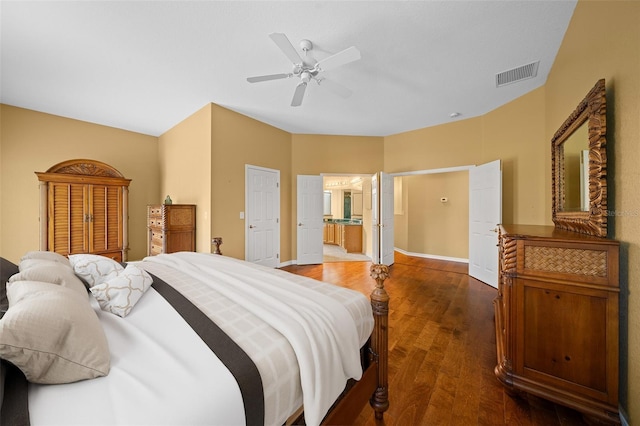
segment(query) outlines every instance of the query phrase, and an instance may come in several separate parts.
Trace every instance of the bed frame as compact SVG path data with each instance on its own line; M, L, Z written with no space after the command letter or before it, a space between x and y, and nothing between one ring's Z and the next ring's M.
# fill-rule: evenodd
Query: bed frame
M322 423L327 425L338 424L353 424L368 400L375 413L375 418L379 420L383 419L383 413L389 408L388 391L388 325L389 297L384 287L384 282L389 276L389 270L386 265L378 264L372 264L370 268L370 275L376 282L376 286L370 296L374 319L374 328L369 342L368 351L363 362L366 368L360 380L348 385L343 394L326 416ZM215 237L212 241L214 254L222 255L220 248L222 237Z

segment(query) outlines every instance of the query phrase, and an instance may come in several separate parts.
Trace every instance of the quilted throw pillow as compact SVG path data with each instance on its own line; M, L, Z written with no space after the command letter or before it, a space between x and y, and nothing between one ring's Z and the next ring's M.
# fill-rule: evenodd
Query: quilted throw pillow
M90 254L78 254L69 256L70 263L76 274L86 282L88 287L90 288L114 277L125 268L120 263L112 259L103 256Z
M148 289L152 283L152 278L147 272L133 265L127 265L126 268L107 280L90 288L91 292L97 300L102 310L110 312L121 317L125 317Z
M7 284L7 293L9 301L9 309L0 321L0 358L7 360L22 370L28 380L35 383L50 384L68 383L108 375L110 368L110 354L107 340L97 315L85 298L72 289L51 283L28 281L14 281Z
M69 263L63 263L51 260L35 259L23 259L20 263L20 272L10 277L8 282L21 281L35 281L51 283L70 288L76 291L86 299L88 296L87 290L84 284L75 274Z
M31 251L26 253L22 256L21 261L34 259L39 260L47 260L54 261L60 263L70 266L69 260L64 256L58 253L49 251Z

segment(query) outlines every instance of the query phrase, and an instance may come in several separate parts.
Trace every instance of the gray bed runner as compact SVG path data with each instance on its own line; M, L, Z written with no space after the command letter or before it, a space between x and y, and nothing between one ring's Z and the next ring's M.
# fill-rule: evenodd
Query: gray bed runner
M226 366L236 379L242 395L247 425L264 425L264 399L262 382L257 367L245 352L223 331L210 319L184 296L168 284L151 273L154 281L152 287L167 300Z

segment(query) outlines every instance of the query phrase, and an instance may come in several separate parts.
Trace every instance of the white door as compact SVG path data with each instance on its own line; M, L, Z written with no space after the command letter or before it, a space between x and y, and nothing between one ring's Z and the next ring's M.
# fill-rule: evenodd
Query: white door
M323 263L323 178L320 176L313 176L297 175L297 264L299 265Z
M380 256L382 264L389 266L394 263L394 177L383 172L380 172L379 188L380 210Z
M497 225L501 223L501 207L502 197L500 159L489 163L469 169L469 275L494 287L498 286L498 240Z
M371 255L373 264L377 264L380 263L379 240L380 236L379 228L380 229L379 211L378 194L378 174L373 174L371 180L371 208L372 212L371 223L372 247L372 251Z
M246 165L246 187L245 192L246 204L245 257L247 261L270 267L277 267L279 263L280 225L279 221L280 209L280 190L279 186L280 172L275 170Z
M394 264L394 196L393 177L383 172L372 175L371 195L372 204L372 262L384 264L388 266Z

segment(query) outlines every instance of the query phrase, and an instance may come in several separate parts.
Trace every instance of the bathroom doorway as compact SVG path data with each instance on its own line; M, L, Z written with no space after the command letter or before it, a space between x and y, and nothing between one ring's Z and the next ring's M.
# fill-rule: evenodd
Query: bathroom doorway
M366 175L344 174L322 174L323 180L324 202L323 211L324 209L323 256L324 262L351 261L370 261L371 241L370 229L371 217L371 177ZM366 206L366 200L370 202Z

